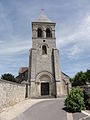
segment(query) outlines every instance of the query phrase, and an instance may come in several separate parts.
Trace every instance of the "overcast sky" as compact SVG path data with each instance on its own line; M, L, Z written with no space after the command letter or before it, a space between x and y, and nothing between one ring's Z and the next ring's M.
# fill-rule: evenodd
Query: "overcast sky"
M67 74L72 77L73 76L79 71L85 71L90 68L90 0L0 0L0 75L4 73L11 73L15 75L15 77L18 73L19 68L23 66L28 66L29 56L29 49L31 48L32 44L32 36L31 21L35 20L40 15L42 7L44 9L46 14L52 21L56 22L56 36L57 48L59 49L60 55L61 70Z

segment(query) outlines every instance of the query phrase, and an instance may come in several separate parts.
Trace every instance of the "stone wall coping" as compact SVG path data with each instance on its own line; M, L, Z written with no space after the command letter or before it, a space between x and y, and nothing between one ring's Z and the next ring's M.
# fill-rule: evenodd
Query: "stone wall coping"
M84 88L85 87L86 88L90 88L90 83L89 85L84 85L80 87Z
M9 80L0 79L0 82L2 82L15 85L21 86L25 86L25 84L22 84L14 82L8 81Z

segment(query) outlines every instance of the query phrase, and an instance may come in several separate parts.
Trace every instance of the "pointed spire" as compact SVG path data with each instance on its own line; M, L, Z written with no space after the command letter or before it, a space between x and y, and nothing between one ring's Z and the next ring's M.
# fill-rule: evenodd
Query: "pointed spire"
M52 22L46 15L44 11L44 9L42 9L42 11L40 15L35 22L50 22L51 23Z

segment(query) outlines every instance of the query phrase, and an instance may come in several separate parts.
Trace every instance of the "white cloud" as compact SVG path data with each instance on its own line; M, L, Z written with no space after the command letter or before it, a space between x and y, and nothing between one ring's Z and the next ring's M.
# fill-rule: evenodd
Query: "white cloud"
M2 44L4 42L0 40L0 44Z
M8 14L5 8L0 1L0 32L4 32L7 31L9 35L9 31L11 33L13 31L13 27L12 23L8 17Z
M10 14L11 7L10 10L6 10L4 4L3 6L2 2L0 2L0 40L1 38L0 43L0 55L6 56L4 55L10 55L21 52L22 51L24 51L31 48L31 42L29 38L27 40L23 34L20 38L20 35L17 36L15 35L14 34L13 22L9 17L11 13ZM3 36L5 37L2 37Z
M31 41L29 40L24 40L20 38L21 39L15 39L14 37L14 40L12 40L4 42L4 44L0 44L0 46L1 52L0 50L0 55L10 55L23 51L31 48ZM11 41L12 41L12 42L11 43Z
M78 23L80 23L78 26L74 25L75 27L75 32L72 28L72 32L67 31L69 30L67 27L63 28L63 36L62 33L60 35L58 31L57 40L58 38L57 42L57 46L61 49L64 48L62 49L66 48L67 55L70 57L74 57L77 56L86 51L89 50L90 44L90 15L86 15L88 16L84 16L86 17ZM65 30L65 34L64 32Z
M83 52L84 51L77 46L78 45L72 45L74 46L69 49L68 50L67 55L70 57L75 58L75 56L76 56Z

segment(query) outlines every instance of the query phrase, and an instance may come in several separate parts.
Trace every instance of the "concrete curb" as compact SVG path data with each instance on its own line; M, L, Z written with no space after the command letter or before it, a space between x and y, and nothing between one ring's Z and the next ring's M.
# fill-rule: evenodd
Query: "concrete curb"
M87 117L80 118L79 120L85 120L89 118L90 118L89 116L85 116Z
M84 114L89 116L90 118L90 113L87 112L82 110L81 112Z

